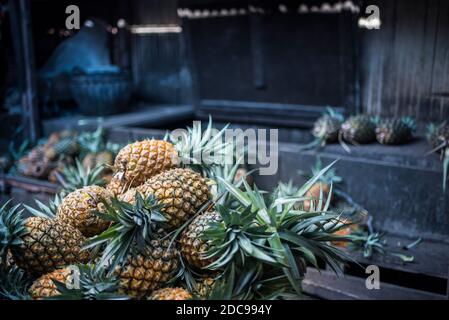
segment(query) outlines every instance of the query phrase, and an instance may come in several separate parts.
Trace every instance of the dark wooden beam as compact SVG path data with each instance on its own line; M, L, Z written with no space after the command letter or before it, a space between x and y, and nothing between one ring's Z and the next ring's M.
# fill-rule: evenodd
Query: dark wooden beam
M20 8L23 50L25 78L25 90L22 97L24 122L26 130L25 131L30 141L33 143L37 142L39 135L39 116L37 108L37 97L35 73L34 53L31 29L30 8L30 4L29 0L20 0Z
M22 119L24 131L24 137L28 139L33 143L37 142L40 136L39 117L37 103L37 95L35 73L34 51L31 28L30 7L30 0L9 1L12 29L16 38L20 40L15 43L16 55L20 73L19 79L20 83L19 85L22 93Z
M255 14L251 14L250 17L251 46L252 59L253 75L253 81L255 88L259 89L263 89L266 85L265 77L264 72L263 47L262 32L262 19L263 19L262 15Z

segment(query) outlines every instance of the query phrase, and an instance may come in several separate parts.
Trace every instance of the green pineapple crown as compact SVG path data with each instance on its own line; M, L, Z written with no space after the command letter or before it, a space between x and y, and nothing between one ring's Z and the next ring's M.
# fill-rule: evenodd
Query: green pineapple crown
M282 274L275 276L287 281L288 287L299 295L301 291L300 282L304 275L306 262L318 268L318 259L330 266L337 273L340 269L340 264L350 258L343 252L329 244L333 241L350 241L349 237L334 235L338 231L349 226L340 219L340 215L329 211L330 195L324 204L321 198L316 208L312 205L308 211L294 209L294 203L306 200L305 194L335 163L324 168L308 181L290 197L267 197L255 187L251 188L244 180L244 191L223 180L222 181L227 187L229 192L240 204L240 217L227 210L227 220L241 222L236 224L228 223L215 224L204 232L206 237L212 244L206 257L218 257L222 254L227 253L208 267L219 268L225 268L233 263L238 267L245 267L249 263L257 265L262 264L265 269L277 264L277 270L282 270ZM237 226L237 232L228 226ZM223 215L224 210L218 207L219 212ZM233 244L226 248L225 242ZM243 232L248 229L252 232ZM330 193L332 195L332 184Z
M75 166L67 166L64 168L62 177L58 177L63 187L63 193L69 193L78 189L88 186L94 185L103 186L105 182L102 177L104 169L104 165L99 165L92 169L90 168L85 169L78 159L75 159Z
M0 300L29 300L30 298L28 291L28 289L32 283L32 280L27 276L23 270L14 265L10 266L2 265L0 267Z
M106 149L105 136L105 132L103 126L99 126L96 130L92 132L84 132L79 135L78 140L83 152L87 153L91 152L93 153L97 153Z
M96 212L104 220L114 223L108 229L99 235L93 237L88 240L85 249L94 248L98 248L105 244L106 246L100 259L98 266L103 267L110 265L110 269L114 270L115 267L124 262L127 255L134 246L143 247L151 240L160 237L160 229L166 227L165 223L167 220L161 212L162 206L152 194L144 199L139 192L135 192L135 205L114 198L109 201L103 200L102 202L106 209L106 213Z
M330 107L327 107L325 113L324 111L323 115L326 115L339 121L342 122L344 121L344 115L340 112L339 112L334 109Z
M414 118L409 116L406 116L401 119L405 126L407 126L412 133L416 132L417 126L416 122Z
M70 266L72 271L71 280L76 283L71 283L69 286L54 279L51 279L61 294L47 298L50 300L128 300L129 296L122 295L117 293L119 286L119 281L116 276L107 273L104 268L96 268L93 264Z
M22 214L24 209L20 209L20 204L10 207L11 200L9 200L0 207L0 256L2 261L6 261L7 252L10 247L14 246L18 246L22 244L22 238L27 232L24 224L24 220Z
M54 199L50 199L48 203L49 204L45 204L40 201L36 199L35 201L37 208L37 209L24 204L23 205L27 210L29 212L34 216L39 217L51 219L55 219L56 218L57 210L62 201L63 196L64 195L60 193L55 195Z
M225 159L228 151L229 145L224 142L223 143L224 133L228 126L227 124L223 129L219 130L212 127L212 120L209 115L209 121L206 129L202 132L201 124L197 122L194 122L192 127L187 127L187 133L183 132L179 137L175 133L167 134L165 139L169 139L177 151L182 164L198 171L202 171L209 176L210 170L214 165L223 165ZM201 155L201 159L197 158Z
M204 231L203 238L210 243L210 250L205 254L205 259L215 258L218 259L206 267L211 270L217 270L225 268L230 261L238 262L243 265L245 259L253 258L271 264L279 265L272 252L260 243L260 239L268 239L271 235L265 228L256 224L255 219L258 212L252 211L250 207L245 208L247 209L235 210L229 209L220 205L216 205L215 210L220 214L222 221L213 223Z

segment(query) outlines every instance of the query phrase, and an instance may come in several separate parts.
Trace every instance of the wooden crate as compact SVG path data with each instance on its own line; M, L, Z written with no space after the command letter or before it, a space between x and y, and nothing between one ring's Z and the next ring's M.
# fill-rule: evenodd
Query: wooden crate
M359 299L405 300L424 299L436 300L449 299L449 261L446 256L449 251L449 244L424 240L416 246L408 250L401 249L403 246L410 243L410 239L394 236L387 236L386 239L388 244L387 249L393 252L414 256L414 261L406 264L396 256L374 254L372 258L366 259L361 254L351 253L352 258L361 266L343 267L344 273L337 276L332 270L317 270L313 268L309 268L302 286L306 294L323 299L342 299L346 300ZM380 289L367 289L365 283L366 279L369 275L364 272L367 265L375 265L379 267L380 283ZM354 272L356 268L358 272Z

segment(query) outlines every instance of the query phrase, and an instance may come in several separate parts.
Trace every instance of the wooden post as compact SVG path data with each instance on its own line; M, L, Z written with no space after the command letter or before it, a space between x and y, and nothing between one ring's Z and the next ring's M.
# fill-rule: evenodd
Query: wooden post
M21 72L20 77L20 89L22 93L22 121L24 129L24 137L30 140L31 143L35 143L39 138L39 116L37 106L37 96L33 44L31 31L30 8L29 0L11 0L9 4L11 15L12 30L15 31L15 36L20 40L15 43L15 48L17 60L18 68Z
M260 89L264 88L266 85L265 80L264 69L263 52L262 27L262 16L258 14L250 14L250 21L251 43L252 62L253 70L253 83L255 88Z
M22 96L23 108L23 115L24 127L26 128L25 133L33 144L38 141L39 135L39 116L37 108L37 97L35 73L34 55L31 31L30 8L29 0L20 0L21 33L22 38L23 60L24 64L25 80L24 92Z

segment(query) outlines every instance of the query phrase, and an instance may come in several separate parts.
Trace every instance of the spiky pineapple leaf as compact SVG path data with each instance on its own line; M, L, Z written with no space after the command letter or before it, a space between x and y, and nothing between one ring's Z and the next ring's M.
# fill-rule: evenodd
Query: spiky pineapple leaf
M90 168L85 168L81 163L77 157L75 160L75 166L65 166L62 177L59 177L59 180L63 187L62 191L66 194L81 188L94 185L103 186L105 182L102 177L105 167L104 165L99 165L92 169Z
M29 300L30 298L28 291L28 289L32 283L32 279L27 276L25 272L21 269L14 265L10 266L0 265L0 299L13 300Z
M165 223L167 220L161 212L163 205L158 202L154 195L150 195L144 199L140 193L136 192L135 197L135 204L131 204L114 198L110 200L102 200L106 213L96 212L100 217L109 221L113 222L112 226L99 235L93 237L88 240L84 248L87 249L94 248L106 244L106 246L100 259L99 266L104 267L110 264L112 271L118 265L123 263L133 244L139 246L143 246L157 235L159 228L166 227Z
M93 265L75 265L72 271L77 272L77 276L76 277L77 283L74 283L70 286L55 279L52 280L60 294L55 296L48 297L47 300L126 300L130 299L128 296L117 293L119 286L119 280L115 275L107 273L105 269L101 267L97 267Z
M10 208L9 207L12 200L8 200L7 202L3 204L0 208L0 256L2 259L2 261L6 261L6 257L7 251L10 247L19 245L23 243L22 237L28 233L24 225L24 220L22 215L23 209L19 210L20 204L14 206Z

